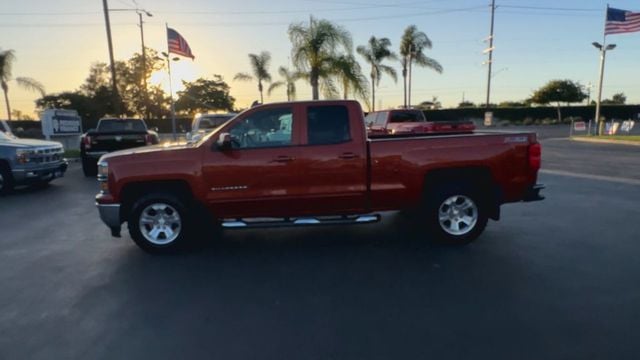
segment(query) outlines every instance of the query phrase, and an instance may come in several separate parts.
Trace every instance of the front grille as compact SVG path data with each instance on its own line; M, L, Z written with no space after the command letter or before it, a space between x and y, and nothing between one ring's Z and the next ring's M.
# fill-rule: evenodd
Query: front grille
M34 153L30 155L29 160L34 163L43 164L57 162L61 160L63 156L63 148L60 146L55 146L51 147L47 147L39 148L34 149Z

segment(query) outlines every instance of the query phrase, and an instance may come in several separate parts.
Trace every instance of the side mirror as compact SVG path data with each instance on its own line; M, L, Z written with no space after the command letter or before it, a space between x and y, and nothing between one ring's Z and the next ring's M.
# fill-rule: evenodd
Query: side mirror
M158 127L152 127L151 130L157 133L159 131Z
M231 136L231 134L227 133L221 133L218 138L218 139L216 143L219 149L224 150L226 150L231 149L232 145Z

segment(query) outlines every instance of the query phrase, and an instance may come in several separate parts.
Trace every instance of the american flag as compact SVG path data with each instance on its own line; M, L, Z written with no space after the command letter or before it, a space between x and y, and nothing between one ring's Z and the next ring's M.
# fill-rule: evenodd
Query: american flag
M640 12L630 12L630 11L612 8L607 8L607 15L605 27L605 35L635 32L640 31Z
M167 28L168 49L169 53L173 53L194 59L195 58L187 42L178 32L173 29Z

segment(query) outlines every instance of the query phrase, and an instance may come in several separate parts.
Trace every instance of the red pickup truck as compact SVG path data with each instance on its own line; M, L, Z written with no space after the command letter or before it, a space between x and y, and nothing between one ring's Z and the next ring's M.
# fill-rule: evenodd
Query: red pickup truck
M369 113L364 119L368 135L373 136L390 134L395 135L445 133L449 134L460 133L472 133L475 129L475 124L471 121L464 120L458 121L428 121L422 111L415 109L393 109L374 112Z
M115 236L120 236L121 223L127 222L130 236L143 249L150 252L168 252L179 248L197 238L203 212L210 223L227 228L332 224L358 224L379 221L379 212L387 210L414 210L420 220L414 224L429 231L430 236L453 243L467 243L477 238L484 229L488 219L499 219L501 203L541 200L540 191L543 186L535 184L541 161L541 148L534 133L476 133L460 135L426 135L410 137L386 136L367 138L361 107L357 101L340 101L314 101L266 104L248 109L196 143L171 146L154 146L125 150L105 155L100 159L98 177L102 189L96 198L100 216Z

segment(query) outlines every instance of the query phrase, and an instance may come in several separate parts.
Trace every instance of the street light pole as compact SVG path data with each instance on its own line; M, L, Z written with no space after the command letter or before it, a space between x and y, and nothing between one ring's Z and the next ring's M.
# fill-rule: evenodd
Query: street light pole
M162 55L166 58L168 71L169 80L170 100L170 105L172 124L172 131L174 143L177 140L176 125L176 121L175 104L173 96L172 86L171 65L171 61L177 61L179 60L178 56L171 59L168 50L166 53L162 51Z
M601 103L603 82L604 74L604 70L606 57L606 53L608 50L612 50L617 46L614 44L610 44L605 46L596 42L592 42L593 46L600 50L600 55L599 81L598 92L596 102L595 121L598 126L598 135L602 135L604 123L600 120L601 110Z
M111 31L109 16L109 11L108 7L107 0L103 0L103 6L105 21L107 35L109 54L112 85L112 95L114 104L113 104L116 115L120 115L120 97L118 93L114 58Z

